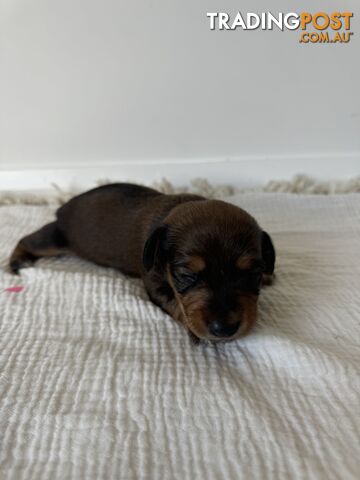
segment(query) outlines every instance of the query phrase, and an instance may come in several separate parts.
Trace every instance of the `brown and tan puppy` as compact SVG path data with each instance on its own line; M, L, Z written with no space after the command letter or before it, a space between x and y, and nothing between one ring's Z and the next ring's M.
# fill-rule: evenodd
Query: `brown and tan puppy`
M126 274L142 278L149 296L152 301L184 325L194 339L221 340L233 340L248 333L255 323L257 314L257 302L261 284L269 281L274 271L275 251L269 235L261 229L253 217L240 208L222 201L208 199L190 194L166 195L150 188L129 184L112 184L97 188L73 198L56 211L57 220L20 240L10 257L10 268L16 274L21 268L41 257L59 255L70 252L101 265L117 268Z

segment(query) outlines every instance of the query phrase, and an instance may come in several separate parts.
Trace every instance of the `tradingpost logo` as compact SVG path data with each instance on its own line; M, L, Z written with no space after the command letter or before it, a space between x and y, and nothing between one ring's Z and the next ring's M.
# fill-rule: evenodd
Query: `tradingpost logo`
M330 13L324 12L311 13L307 12L297 13L279 13L275 15L270 12L256 13L249 13L243 14L239 12L232 16L225 12L208 12L209 26L211 30L255 30L259 29L266 30L272 30L276 28L282 31L287 30L301 30L299 41L301 44L324 43L324 44L349 43L353 34L351 31L351 23L353 16L353 12L334 12Z

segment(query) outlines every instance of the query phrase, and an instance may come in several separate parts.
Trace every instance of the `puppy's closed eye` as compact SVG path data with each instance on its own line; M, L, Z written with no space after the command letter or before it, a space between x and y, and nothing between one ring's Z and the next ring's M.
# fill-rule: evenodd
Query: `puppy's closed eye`
M173 277L175 281L175 286L179 293L185 293L188 289L192 287L198 282L199 278L198 274L190 270L183 267L173 268L172 271Z

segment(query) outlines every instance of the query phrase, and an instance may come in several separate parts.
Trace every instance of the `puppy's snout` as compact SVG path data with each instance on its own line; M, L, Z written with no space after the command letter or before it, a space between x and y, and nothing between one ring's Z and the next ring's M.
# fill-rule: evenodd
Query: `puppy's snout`
M218 321L213 321L209 324L208 329L210 334L215 336L218 337L229 337L235 334L239 328L240 326L240 321L237 322L232 324L224 324Z

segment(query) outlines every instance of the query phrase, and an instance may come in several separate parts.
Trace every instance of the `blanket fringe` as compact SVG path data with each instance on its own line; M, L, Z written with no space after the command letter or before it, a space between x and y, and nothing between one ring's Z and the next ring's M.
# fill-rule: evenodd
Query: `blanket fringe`
M273 180L261 187L250 187L240 188L229 185L216 185L209 183L205 178L197 178L192 181L189 186L181 187L174 186L170 181L165 178L158 182L154 182L152 186L162 192L168 194L172 194L182 192L190 192L205 196L209 198L225 198L235 194L257 192L272 192L302 194L317 194L328 195L337 194L360 193L360 176L343 181L319 181L306 175L296 175L291 181L281 180ZM52 190L44 193L22 192L0 192L0 205L61 205L75 195L82 191L78 189L64 190L55 184L51 184ZM97 185L102 185L112 182L108 179L102 179L97 182Z

